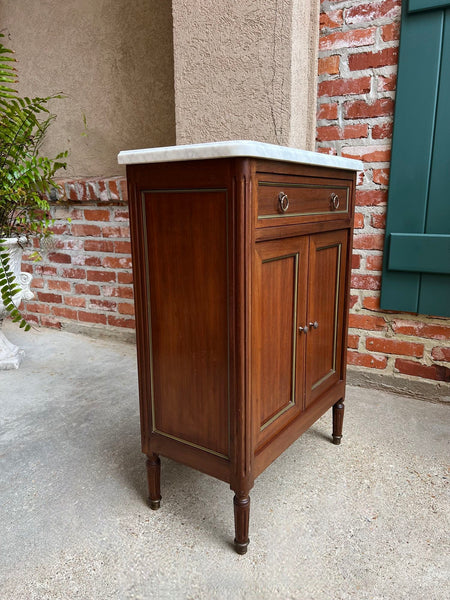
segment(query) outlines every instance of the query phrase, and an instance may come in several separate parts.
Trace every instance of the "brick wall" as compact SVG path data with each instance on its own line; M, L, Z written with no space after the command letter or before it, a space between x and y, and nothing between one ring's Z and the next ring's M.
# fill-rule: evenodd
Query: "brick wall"
M378 373L400 379L450 381L450 320L409 314L398 314L379 310L382 255L389 174L389 166L398 55L399 25L401 6L400 0L369 1L365 0L321 0L318 100L317 151L362 159L365 163L365 171L359 175L356 204L349 345L349 363L356 371Z
M32 289L36 299L27 302L25 310L28 320L44 326L60 328L64 321L89 326L107 326L112 329L122 330L134 330L134 313L130 237L125 178L111 178L70 181L61 181L60 197L65 198L61 203L53 204L52 215L55 220L54 228L55 234L50 240L50 245L43 251L43 261L33 262L30 251L24 255L23 270L33 274Z

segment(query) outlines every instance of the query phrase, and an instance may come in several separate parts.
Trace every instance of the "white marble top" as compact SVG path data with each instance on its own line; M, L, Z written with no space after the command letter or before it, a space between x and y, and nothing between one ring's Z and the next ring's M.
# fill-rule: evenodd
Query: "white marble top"
M121 151L118 156L118 164L131 164L169 162L234 157L247 157L269 159L304 164L331 167L350 170L363 170L363 163L358 160L346 158L288 147L246 140L231 141L162 147Z

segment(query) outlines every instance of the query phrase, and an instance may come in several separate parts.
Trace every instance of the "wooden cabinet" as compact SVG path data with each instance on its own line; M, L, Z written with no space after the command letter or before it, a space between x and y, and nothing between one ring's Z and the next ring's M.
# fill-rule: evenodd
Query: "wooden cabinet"
M335 166L323 166L320 155L300 152L298 163L277 157L221 156L189 160L177 158L163 162L153 162L155 156L144 150L139 164L127 164L134 273L142 444L147 460L150 506L160 508L159 455L164 455L229 483L235 494L235 549L243 554L248 546L249 494L255 478L327 410L333 406L333 441L341 441L345 384L346 340L352 227L356 161L334 158Z

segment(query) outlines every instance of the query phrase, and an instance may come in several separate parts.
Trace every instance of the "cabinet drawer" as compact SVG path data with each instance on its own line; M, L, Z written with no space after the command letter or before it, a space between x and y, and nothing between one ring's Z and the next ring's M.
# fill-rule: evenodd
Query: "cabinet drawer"
M258 181L258 194L257 227L262 227L278 225L282 222L288 223L321 221L326 220L344 219L349 216L350 185L345 181L336 181L324 180L318 184L308 181L301 181L297 182L276 180Z

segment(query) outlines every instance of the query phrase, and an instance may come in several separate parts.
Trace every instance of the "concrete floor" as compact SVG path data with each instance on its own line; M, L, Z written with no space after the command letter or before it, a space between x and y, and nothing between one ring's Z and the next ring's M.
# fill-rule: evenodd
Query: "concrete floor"
M4 328L11 340L24 346L27 354L19 370L0 372L0 600L200 599L399 600L439 600L449 598L449 526L447 472L449 407L349 386L342 446L336 448L329 441L331 415L327 414L259 477L252 492L249 554L239 557L232 549L233 526L232 493L227 485L169 460L162 459L162 508L154 513L147 508L144 461L140 449L135 349L133 345L48 330L25 334L7 323Z

